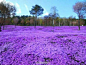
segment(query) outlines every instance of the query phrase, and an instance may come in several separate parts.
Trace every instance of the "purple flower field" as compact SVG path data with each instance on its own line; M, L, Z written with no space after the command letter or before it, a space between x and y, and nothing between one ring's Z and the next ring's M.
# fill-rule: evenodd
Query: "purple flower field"
M60 26L62 27L54 26L56 27L48 26L36 26L36 30L34 27L35 26L16 26L16 29L14 25L6 25L5 28L6 29L1 31L3 32L0 32L0 65L85 65L86 63L86 26L81 26L81 30L78 30L78 26Z

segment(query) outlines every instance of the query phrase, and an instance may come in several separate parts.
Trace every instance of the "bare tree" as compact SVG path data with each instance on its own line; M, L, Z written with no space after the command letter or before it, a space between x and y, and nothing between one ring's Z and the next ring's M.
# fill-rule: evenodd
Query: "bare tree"
M86 4L82 2L78 2L74 4L76 5L73 6L74 11L78 16L79 20L78 23L79 31L80 29L80 19L84 18L86 16L84 16L86 13Z
M51 12L53 12L48 15L53 18L53 27L54 25L54 19L57 19L55 18L59 16L57 12L58 11L56 7L55 6L51 8Z

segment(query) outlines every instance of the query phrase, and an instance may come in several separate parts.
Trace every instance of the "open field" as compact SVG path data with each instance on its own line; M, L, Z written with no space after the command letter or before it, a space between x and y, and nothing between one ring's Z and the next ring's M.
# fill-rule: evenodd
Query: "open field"
M48 26L36 26L36 28L33 27L35 26L16 26L16 29L15 26L11 25L6 25L5 28L6 29L1 31L3 32L0 32L0 65L81 65L79 64L84 65L86 64L86 26L81 26L81 30L78 30L78 26L60 26L62 27L54 26L56 27Z

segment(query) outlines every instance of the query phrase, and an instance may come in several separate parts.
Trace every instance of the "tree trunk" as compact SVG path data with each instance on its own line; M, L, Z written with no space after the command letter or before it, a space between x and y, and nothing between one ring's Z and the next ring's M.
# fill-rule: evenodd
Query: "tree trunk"
M16 25L15 23L15 27L16 29Z
M78 25L80 31L80 18L78 22L79 23L79 27Z
M5 15L4 13L4 18L3 25L3 29L4 31L4 27L5 19Z
M60 25L60 20L59 22L59 27Z
M71 25L71 20L70 22L70 27Z
M65 23L64 21L64 25L65 27Z
M36 28L35 25L36 22L34 21L36 20L33 14L33 18L34 24L33 23L34 27L35 28Z
M53 27L54 25L54 18L53 20Z
M53 20L53 33L54 31L54 18Z
M0 25L0 33L1 31L1 23Z
M35 19L35 25L36 27L36 23L37 23Z
M80 31L80 15L79 18L78 25Z
M35 23L35 27L36 29L37 21L37 13L36 15Z

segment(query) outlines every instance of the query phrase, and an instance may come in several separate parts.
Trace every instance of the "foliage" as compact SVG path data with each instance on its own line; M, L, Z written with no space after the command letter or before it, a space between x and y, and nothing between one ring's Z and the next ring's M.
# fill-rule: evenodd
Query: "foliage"
M40 23L40 27L43 21L42 19L39 19Z
M12 5L9 3L5 1L1 1L3 2L0 2L0 9L1 15L4 19L3 24L3 28L4 30L5 19L6 17L10 17L12 14L14 17L16 10L16 9L14 5Z
M31 15L32 13L33 17L35 14L36 19L35 17L35 27L37 24L37 16L41 15L42 14L43 14L44 9L40 6L38 5L36 5L32 7L31 11L29 11Z
M31 11L30 12L29 10L30 14L37 16L41 15L42 14L43 14L44 9L40 6L38 5L36 5L32 7Z
M22 26L24 23L24 19L21 20Z
M2 1L0 4L0 10L2 14L2 16L10 17L8 16L13 15L14 15L16 11L16 9L14 5L10 5L12 4L5 2L7 1Z
M26 24L29 25L30 23L29 19L28 21L27 19Z

